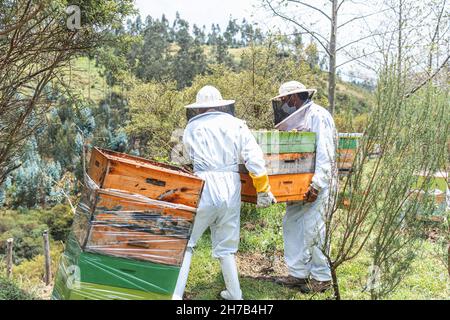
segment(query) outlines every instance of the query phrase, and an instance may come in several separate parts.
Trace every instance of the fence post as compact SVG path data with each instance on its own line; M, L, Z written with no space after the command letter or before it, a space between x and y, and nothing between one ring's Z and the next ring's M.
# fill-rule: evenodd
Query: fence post
M48 286L50 284L51 278L51 265L50 248L48 235L48 231L46 229L43 234L44 244L45 267L45 278L44 276L45 284Z
M13 243L14 239L12 238L8 238L10 239L7 239L6 256L7 270L7 278L10 279L12 275L13 257Z

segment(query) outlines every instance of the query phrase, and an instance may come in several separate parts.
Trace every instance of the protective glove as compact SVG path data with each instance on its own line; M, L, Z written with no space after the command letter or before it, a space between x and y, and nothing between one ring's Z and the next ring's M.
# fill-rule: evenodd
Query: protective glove
M273 204L276 204L277 202L277 201L273 194L269 191L267 192L261 192L257 193L257 208L264 208L268 207Z
M305 194L305 201L307 202L311 202L311 203L316 201L320 190L317 190L314 186L310 185L308 190Z
M249 173L251 178L252 178L254 187L255 187L257 193L263 192L262 193L270 191L269 178L267 174L262 174L264 175L257 176L251 173Z

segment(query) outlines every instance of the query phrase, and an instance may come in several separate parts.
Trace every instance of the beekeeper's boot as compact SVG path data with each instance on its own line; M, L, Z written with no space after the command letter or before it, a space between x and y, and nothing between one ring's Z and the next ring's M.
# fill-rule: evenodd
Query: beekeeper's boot
M185 289L187 283L190 267L193 252L192 248L187 247L184 258L176 285L172 300L182 300Z
M241 292L238 276L238 272L236 264L234 255L230 255L220 258L222 271L225 283L226 288L227 289L221 292L221 297L226 300L242 300L242 290Z

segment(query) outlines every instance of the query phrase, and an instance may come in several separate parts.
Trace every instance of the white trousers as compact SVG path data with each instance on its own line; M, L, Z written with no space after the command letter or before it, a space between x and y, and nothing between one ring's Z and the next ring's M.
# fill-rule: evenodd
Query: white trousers
M331 281L331 271L327 260L323 252L325 236L325 219L328 209L329 191L326 189L322 189L316 201L312 203L302 202L288 203L283 222L284 246L285 260L289 270L289 274L298 278L307 278L310 276L314 279L320 281Z
M203 172L198 175L207 181L196 215L190 239L188 243L188 248L194 248L196 244L208 227L211 229L212 251L213 258L220 258L235 254L238 251L240 230L240 220L241 198L240 193L241 187L239 174L235 173L209 172Z
M240 206L233 208L221 208L209 207L198 209L190 239L187 247L194 248L201 237L209 226L211 230L212 252L214 258L220 258L237 253L239 242L240 214Z

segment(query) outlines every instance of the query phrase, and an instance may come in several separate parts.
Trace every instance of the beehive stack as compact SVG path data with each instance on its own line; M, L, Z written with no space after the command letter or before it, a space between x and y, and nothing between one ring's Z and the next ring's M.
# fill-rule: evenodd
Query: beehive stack
M278 202L298 201L303 200L314 175L315 163L315 134L310 132L262 131L254 131L252 132L263 151L266 162L271 190ZM241 194L242 201L252 203L257 203L257 194L247 170L244 165L240 165L240 172L242 185Z
M356 157L356 153L358 148L359 142L363 134L355 133L339 133L339 143L337 151L338 156L337 161L338 169L340 173L350 172L353 166L354 161Z
M450 210L450 191L448 187L449 181L449 173L444 171L431 174L424 172L417 173L415 176L416 180L412 187L412 200L417 198L420 208L418 218L424 220L443 221Z
M86 186L77 209L71 234L67 242L66 249L61 259L53 293L53 299L126 299L171 299L176 283L203 186L203 181L179 168L101 149L94 149L91 156Z

